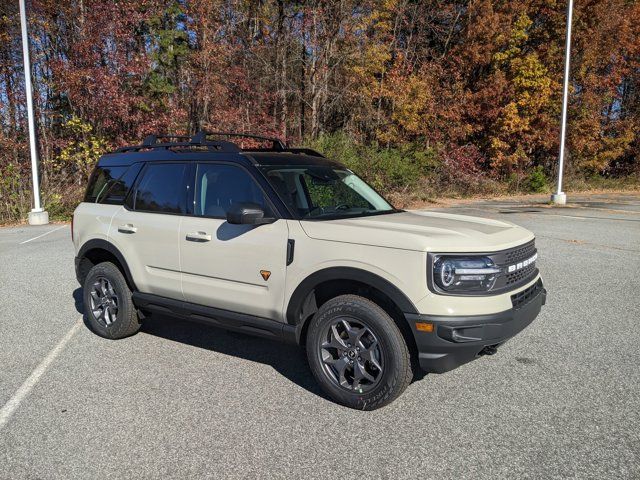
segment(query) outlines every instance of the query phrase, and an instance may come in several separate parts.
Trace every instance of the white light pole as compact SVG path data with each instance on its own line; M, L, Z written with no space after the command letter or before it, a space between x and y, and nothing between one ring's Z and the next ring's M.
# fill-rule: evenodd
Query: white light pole
M29 214L29 224L34 225L43 225L49 223L48 214L41 206L39 183L38 164L38 157L36 139L35 123L32 94L31 71L27 26L27 20L25 4L25 0L19 0L23 54L25 83L29 136L30 150L32 169L32 179L33 187L34 207Z
M573 0L568 0L567 9L566 37L565 54L565 63L563 85L563 97L561 123L560 145L557 184L556 193L551 195L551 201L555 204L562 205L566 204L566 195L562 190L563 169L564 163L565 152L566 130L569 88L570 66L571 38Z

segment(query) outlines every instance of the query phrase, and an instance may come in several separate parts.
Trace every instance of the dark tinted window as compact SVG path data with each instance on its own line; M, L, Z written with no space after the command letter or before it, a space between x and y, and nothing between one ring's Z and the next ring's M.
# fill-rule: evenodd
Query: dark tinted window
M102 191L105 193L101 193L96 200L99 203L116 204L120 205L124 203L125 198L129 190L132 186L137 176L141 169L142 165L141 163L136 163L129 167L119 179L111 181L109 186Z
M252 203L257 204L263 208L267 216L271 216L264 195L252 177L242 168L230 165L210 164L199 164L197 167L195 197L195 215L225 218L228 210L234 203Z
M114 181L118 179L124 174L128 167L124 166L119 166L115 167L100 167L96 168L91 176L84 201L94 203L99 196L102 197L112 185Z
M142 211L172 213L185 213L185 205L186 201L185 197L186 191L184 179L184 175L186 166L183 164L170 164L161 163L157 164L149 164L145 170L134 195L133 204L135 210Z

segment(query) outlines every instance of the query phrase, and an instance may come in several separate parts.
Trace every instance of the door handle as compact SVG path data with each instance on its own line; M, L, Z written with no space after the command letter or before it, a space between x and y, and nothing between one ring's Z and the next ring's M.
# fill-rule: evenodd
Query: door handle
M196 242L206 242L211 241L212 237L211 235L206 233L207 232L202 232L198 231L200 232L191 233L187 233L186 236L186 240Z
M126 224L124 225L120 225L118 228L118 232L122 233L131 234L136 233L138 229L131 224Z

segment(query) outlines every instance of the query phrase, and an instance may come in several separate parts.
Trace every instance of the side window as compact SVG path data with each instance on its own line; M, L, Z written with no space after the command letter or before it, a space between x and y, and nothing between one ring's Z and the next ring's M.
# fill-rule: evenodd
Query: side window
M132 201L133 209L137 211L164 213L184 214L186 201L186 188L184 180L184 176L186 165L182 164L156 163L148 165L134 193Z
M92 174L90 178L84 201L87 202L95 203L100 196L101 198L112 185L114 181L118 179L124 174L128 167L124 166L117 166L115 167L97 167Z
M257 204L263 208L268 217L272 215L264 195L252 177L242 168L230 165L201 163L197 165L195 196L195 215L221 218L225 218L230 207L237 203L252 203Z

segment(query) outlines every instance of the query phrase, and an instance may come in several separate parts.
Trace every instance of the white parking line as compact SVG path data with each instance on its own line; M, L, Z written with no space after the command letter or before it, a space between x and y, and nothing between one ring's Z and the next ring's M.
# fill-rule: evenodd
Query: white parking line
M40 235L30 239L24 241L20 243L21 245L32 241L40 238L54 232L66 227L68 225L64 225L60 227L52 230L50 230Z
M5 426L21 403L26 398L50 365L54 361L81 326L82 324L80 321L75 324L42 361L35 369L7 402L0 410L0 430Z

